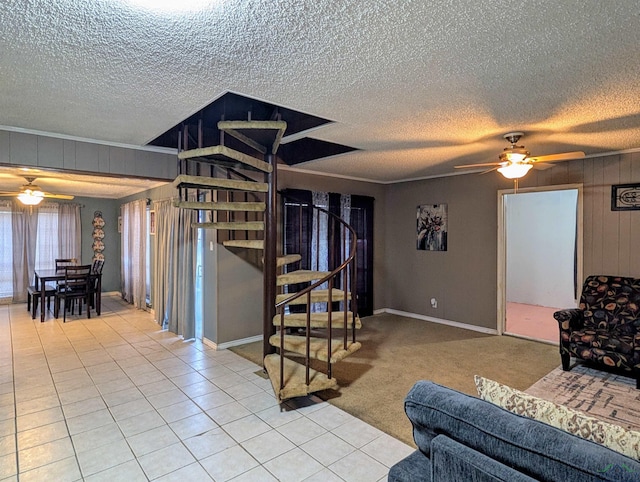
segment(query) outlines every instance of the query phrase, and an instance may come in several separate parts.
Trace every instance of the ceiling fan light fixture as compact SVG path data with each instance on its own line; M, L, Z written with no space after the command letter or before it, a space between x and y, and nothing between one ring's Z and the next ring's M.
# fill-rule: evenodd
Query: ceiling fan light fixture
M531 168L533 168L531 164L518 163L514 163L498 168L498 172L500 172L505 178L512 179L517 179L521 178L526 175Z
M44 199L44 194L42 191L36 190L27 189L21 193L17 197L22 204L30 206L37 205Z

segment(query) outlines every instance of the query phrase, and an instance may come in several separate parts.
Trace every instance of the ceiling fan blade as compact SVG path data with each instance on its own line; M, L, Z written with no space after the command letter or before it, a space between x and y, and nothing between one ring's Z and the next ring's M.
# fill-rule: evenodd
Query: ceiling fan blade
M554 167L552 164L546 163L541 163L537 162L532 164L533 169L539 170L543 171L551 168Z
M4 197L7 196L16 196L21 193L13 191L15 192L0 192L0 196Z
M570 152L555 154L534 157L534 156L527 158L528 162L536 163L541 162L545 163L548 162L554 162L585 158L585 153L581 151L573 151L575 152Z
M501 166L499 165L497 166L496 166L486 170L479 173L480 175L489 173L494 171L500 168Z
M74 195L54 194L48 193L44 193L44 197L46 198L59 199L66 200L70 200L74 199Z
M455 168L473 168L484 167L495 166L499 167L504 163L498 162L494 162L490 163L482 163L466 165L459 165L453 167Z

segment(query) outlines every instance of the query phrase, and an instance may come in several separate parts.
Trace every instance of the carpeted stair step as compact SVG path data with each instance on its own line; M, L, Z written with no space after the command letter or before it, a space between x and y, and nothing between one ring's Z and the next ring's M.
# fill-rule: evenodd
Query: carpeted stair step
M300 254L290 254L286 255L277 257L276 264L277 267L281 267L290 264L300 261L302 258Z
M329 300L329 290L325 289L317 289L311 291L311 303L326 302ZM332 289L332 301L337 302L344 301L344 291L337 289ZM284 293L276 295L276 304L295 295L297 293ZM307 296L304 295L287 304L296 305L303 305L307 303ZM351 300L351 294L347 292L347 300Z
M274 154L277 152L281 140L287 127L286 121L263 121L255 120L253 121L219 121L217 125L219 129L225 132L261 153L265 154L269 151Z
M331 363L337 363L355 352L361 348L361 343L348 341L347 345L347 349L344 349L344 341L335 339L331 341ZM284 335L284 350L306 356L306 336ZM328 342L327 338L310 337L310 357L316 359L327 362L327 346ZM280 348L280 334L270 336L269 341L271 345Z
M277 399L281 402L287 399L301 396L305 396L312 393L328 389L337 389L338 385L335 378L328 378L326 374L310 369L309 385L306 384L306 370L305 366L287 358L284 358L284 371L283 375L284 387L280 390L280 355L276 354L269 354L264 359L264 365L271 381Z
M198 202L176 201L173 206L183 209L203 210L220 211L247 212L264 212L266 208L265 202Z
M297 313L295 314L284 314L284 327L301 328L306 328L307 313ZM316 312L311 314L310 324L311 328L327 328L328 324L328 312ZM340 311L332 312L332 328L339 329L344 328L344 312ZM352 322L352 312L347 312L347 328L351 330ZM280 326L280 322L281 316L278 314L274 316L273 321L274 326ZM362 325L359 316L356 316L355 325L356 329L360 329Z
M268 184L250 181L244 181L209 177L203 176L179 175L173 182L174 188L193 188L212 189L233 190L253 192L268 192Z
M191 224L192 227L197 228L227 230L252 231L260 231L264 230L264 221L252 221L250 222L215 222L199 223L195 222Z
M264 240L227 240L222 242L223 246L228 247L240 248L253 249L264 249Z
M327 271L296 270L292 272L283 274L277 276L277 280L276 282L277 286L281 286L305 282L316 281L326 276L331 273Z
M178 153L178 158L182 160L188 159L217 165L232 168L250 169L268 173L272 172L273 168L270 164L251 156L222 145L213 146L182 151Z

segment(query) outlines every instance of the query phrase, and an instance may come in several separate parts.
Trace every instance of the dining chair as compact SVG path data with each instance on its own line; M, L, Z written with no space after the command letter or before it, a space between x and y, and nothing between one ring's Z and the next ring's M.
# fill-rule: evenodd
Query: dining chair
M35 282L34 284L27 287L27 310L31 311L32 319L35 319L39 301L41 296L41 290L36 288ZM47 304L46 306L48 311L50 308L51 298L56 296L56 287L47 283L45 286L45 296ZM43 301L41 309L44 309L44 303Z
M97 259L93 261L91 271L92 278L91 279L92 289L91 298L91 307L96 309L97 305L97 297L102 296L99 292L100 281L99 278L102 274L104 263L104 259ZM99 311L97 314L100 315Z
M58 285L55 298L54 314L55 318L59 318L60 303L64 299L63 316L63 322L66 322L66 314L70 309L72 314L75 300L79 302L79 307L78 314L82 315L82 307L83 303L87 303L87 317L91 318L91 312L90 299L92 291L91 286L91 265L79 265L77 266L68 266L64 268L65 272L64 282Z
M65 259L55 259L55 266L56 270L61 270L65 267L70 266L77 265L77 259L75 258L69 258Z

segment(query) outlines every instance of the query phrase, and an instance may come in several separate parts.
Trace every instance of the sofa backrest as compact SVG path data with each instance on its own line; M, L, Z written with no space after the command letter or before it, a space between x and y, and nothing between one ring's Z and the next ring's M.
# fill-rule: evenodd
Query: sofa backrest
M432 440L438 435L442 434L532 478L545 481L630 481L629 474L640 476L640 463L619 453L535 420L512 413L488 402L427 381L418 381L405 398L405 410L414 428L414 440L420 451L429 457Z
M584 326L588 328L604 330L631 335L637 332L640 327L640 279L625 277L594 275L586 278L583 287L579 308L583 310Z

